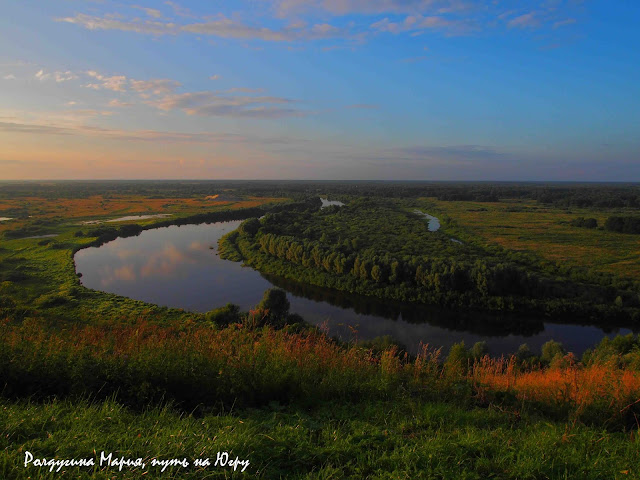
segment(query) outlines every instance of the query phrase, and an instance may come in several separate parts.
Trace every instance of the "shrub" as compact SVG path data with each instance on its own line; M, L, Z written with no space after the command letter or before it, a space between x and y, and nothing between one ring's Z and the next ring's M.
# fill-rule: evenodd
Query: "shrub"
M239 306L228 302L225 306L210 311L205 314L206 320L212 322L221 327L227 326L233 323L238 323L241 321L240 308Z
M541 359L544 363L548 365L558 356L564 356L565 351L561 343L553 340L550 340L542 346L541 353Z
M445 364L448 370L453 372L466 371L468 366L469 358L469 354L465 346L464 341L453 344L450 349Z
M262 299L257 308L265 313L267 322L275 326L284 324L290 308L290 303L284 290L277 288L272 288L265 291Z
M489 354L489 349L485 341L480 341L475 343L469 352L469 356L474 360L478 360Z

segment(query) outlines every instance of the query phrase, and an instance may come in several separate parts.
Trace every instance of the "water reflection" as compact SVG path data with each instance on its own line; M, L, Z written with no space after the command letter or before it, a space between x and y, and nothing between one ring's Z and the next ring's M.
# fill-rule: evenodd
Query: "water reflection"
M375 317L412 324L427 323L451 330L467 331L481 335L498 336L506 336L516 333L527 336L538 334L544 330L544 324L541 320L533 318L526 318L504 315L490 315L482 312L466 311L456 311L430 306L409 304L342 292L338 290L329 289L301 283L281 277L264 274L264 277L277 287L287 290L292 295L314 301L318 303L325 302L342 309L351 311L361 316Z
M342 202L333 200L334 201L323 198L320 198L321 202L322 202L321 209L331 206L343 206L346 205Z
M224 234L237 228L241 221L231 221L211 224L174 226L144 231L137 237L120 238L101 246L80 250L74 258L84 286L161 305L204 312L231 302L240 305L243 310L254 308L267 288L277 286L288 291L292 311L300 314L310 323L327 326L329 333L345 340L368 339L383 335L392 335L414 352L419 350L421 343L447 348L455 342L464 341L468 345L484 339L494 354L514 352L522 342L536 350L549 339L561 340L569 350L579 353L600 340L604 334L602 329L590 326L552 324L536 318L453 311L427 306L419 306L381 300L303 284L271 275L264 275L239 263L223 260L217 255L217 241Z
M428 220L428 230L432 232L438 231L440 227L441 226L438 218L426 213L416 209L414 212L415 213L421 216L422 216Z
M113 219L105 220L94 220L84 221L80 223L83 225L96 225L106 223L110 223L130 221L144 220L148 219L157 218L167 218L172 216L172 214L148 214L146 215L137 215L125 216Z

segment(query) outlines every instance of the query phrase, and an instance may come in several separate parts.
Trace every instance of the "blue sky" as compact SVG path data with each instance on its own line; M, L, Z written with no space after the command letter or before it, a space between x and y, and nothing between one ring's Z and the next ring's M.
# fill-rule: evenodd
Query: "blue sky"
M639 1L541 0L288 0L141 2L63 0L54 2L4 0L0 31L0 179L41 178L249 178L640 181L640 16Z

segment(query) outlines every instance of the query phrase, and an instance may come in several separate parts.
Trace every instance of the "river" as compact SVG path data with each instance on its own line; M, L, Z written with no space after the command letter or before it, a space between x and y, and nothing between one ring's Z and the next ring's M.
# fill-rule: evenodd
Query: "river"
M562 342L567 349L578 354L599 341L605 334L614 335L617 331L607 332L594 326L568 325L518 317L455 312L432 307L392 302L302 284L283 278L262 274L239 263L221 259L217 253L217 242L221 236L237 228L241 221L232 221L209 224L173 226L143 231L139 236L116 239L101 246L82 249L75 254L76 269L84 286L164 306L200 312L205 312L230 302L237 304L245 311L257 305L266 289L277 286L286 290L291 304L291 311L299 314L312 324L326 326L329 334L347 341L357 339L364 340L390 334L415 354L423 343L447 350L454 342L464 341L468 347L478 341L485 340L493 354L512 353L524 342L536 352L544 342L552 339ZM624 328L619 333L629 333Z

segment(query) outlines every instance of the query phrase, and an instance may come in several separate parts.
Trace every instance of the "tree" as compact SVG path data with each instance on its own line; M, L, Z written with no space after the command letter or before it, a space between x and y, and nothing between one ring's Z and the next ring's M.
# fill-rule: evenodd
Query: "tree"
M555 357L559 356L563 356L565 352L563 347L561 343L553 340L550 340L542 346L542 351L541 360L545 363L549 364L553 361Z
M244 235L250 236L254 236L258 231L261 226L260 221L256 218L251 218L241 223L239 227L239 232Z
M272 288L265 291L265 292L261 301L258 306L259 309L267 312L267 318L271 323L276 324L284 323L289 312L290 307L290 303L284 290L277 288Z
M464 341L453 344L450 349L445 364L447 368L455 370L460 370L464 371L467 369L469 357L469 354L465 346Z
M377 264L372 267L371 271L371 275L372 279L378 283L382 283L382 270L379 265L378 266Z
M470 357L475 360L478 360L489 354L489 349L485 341L480 341L475 343L469 352Z
M533 352L532 352L529 347L526 343L521 345L520 345L515 355L517 359L521 362L526 362L534 356Z

